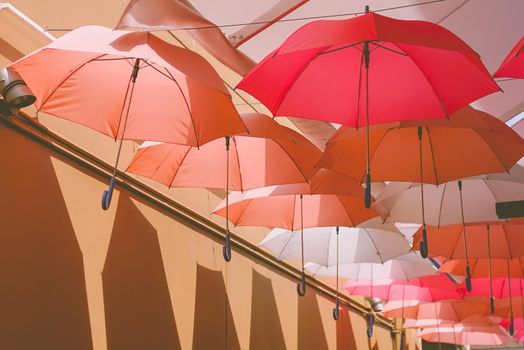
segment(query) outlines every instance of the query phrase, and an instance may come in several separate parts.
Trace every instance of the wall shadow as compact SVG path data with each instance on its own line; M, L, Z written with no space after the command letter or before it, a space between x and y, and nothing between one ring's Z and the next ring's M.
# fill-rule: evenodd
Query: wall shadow
M435 343L424 341L426 340L422 339L422 350L456 350L456 346L451 344L444 343L438 344L440 343Z
M259 350L273 349L271 350L286 349L285 342L273 289L271 279L267 278L253 270L252 273L252 296L251 315L250 338L250 349Z
M204 350L211 349L240 349L240 346L229 303L225 284L221 271L212 270L197 264L196 281L195 306L194 317L193 340L192 349L200 349Z
M312 288L308 286L304 297L298 297L298 349L316 349L327 349L328 345L324 329L316 296L316 294Z
M157 234L155 229L132 202L124 193L120 193L112 234L102 275L108 350L177 349L181 348L176 325Z
M341 307L339 313L339 318L336 322L336 343L337 349L356 349L357 345L355 340L355 336L350 317L349 311L346 307Z
M0 349L29 349L60 350L93 349L84 272L83 258L51 160L49 150L2 126L0 126L0 137L2 144L0 151L0 160L2 167L0 186L0 277Z

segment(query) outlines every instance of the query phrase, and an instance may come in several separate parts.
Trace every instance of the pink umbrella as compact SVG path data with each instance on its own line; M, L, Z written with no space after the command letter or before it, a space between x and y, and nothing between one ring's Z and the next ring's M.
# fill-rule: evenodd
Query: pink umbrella
M446 343L460 345L496 346L513 342L513 339L506 334L500 326L490 325L485 326L481 325L477 325L457 324L459 325L446 326L435 328L426 328L420 331L419 336L423 339L429 342L433 342Z
M110 204L123 140L147 140L199 146L218 138L247 131L234 106L227 88L211 65L202 57L192 51L172 45L149 33L117 31L98 26L87 26L71 31L49 45L15 62L12 66L28 84L36 97L36 110L83 125L120 141L109 189L103 193L102 206L106 210Z

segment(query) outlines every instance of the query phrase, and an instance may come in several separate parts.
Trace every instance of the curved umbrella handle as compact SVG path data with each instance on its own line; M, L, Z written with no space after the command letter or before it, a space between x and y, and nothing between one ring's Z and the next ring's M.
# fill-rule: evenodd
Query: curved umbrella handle
M225 241L222 251L223 249L223 257L226 262L230 262L232 257L231 248L231 240L229 232L228 232L225 237Z
M369 209L371 206L371 177L370 173L367 173L366 176L366 185L364 195L364 201L365 207Z
M337 296L335 304L335 308L333 310L333 314L332 312L333 318L336 322L339 318L339 299Z
M306 272L302 271L301 278L299 282L297 284L297 294L302 297L303 296L304 296L306 292L305 273Z
M104 190L102 198L101 205L103 210L108 210L110 206L114 187L115 183L115 179L116 178L112 177L109 184L109 188L106 190Z
M368 320L367 335L368 337L372 337L373 335L373 334L374 316L370 313L368 316Z
M466 284L466 288L468 292L471 292L472 288L472 284L471 277L470 266L468 265L470 264L466 265L466 278L465 280Z
M494 314L495 309L494 304L494 297L492 296L490 296L490 313L493 314Z
M514 334L514 319L512 314L510 318L509 331L509 333L512 337Z
M427 258L429 254L428 248L427 237L427 231L425 227L423 227L422 234L422 238L420 242L420 251L421 255L423 258Z

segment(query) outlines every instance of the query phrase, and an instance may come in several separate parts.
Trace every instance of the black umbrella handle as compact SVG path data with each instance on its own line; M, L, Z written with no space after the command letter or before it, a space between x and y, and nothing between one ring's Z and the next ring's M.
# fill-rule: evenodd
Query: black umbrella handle
M403 350L404 349L405 337L404 331L401 331L400 335L400 339L399 350Z
M304 270L302 270L301 278L299 282L297 284L297 294L302 297L303 296L305 295L306 291L306 285L305 278L306 278Z
M471 277L470 267L468 263L466 266L466 281L465 279L466 284L466 288L468 292L471 292L472 288L472 284Z
M338 295L335 302L335 308L333 310L333 318L336 322L339 318L339 300Z
M371 313L370 313L367 318L368 318L367 333L367 335L370 339L373 335L374 317Z
M492 296L490 296L490 313L493 314L494 314L495 310L494 303L494 297Z
M106 190L104 190L102 198L101 205L103 210L108 210L110 206L113 192L115 184L115 179L116 178L112 177L109 184L109 188Z
M370 208L371 206L371 174L367 172L365 177L366 185L364 195L364 203L366 208Z
M512 337L514 334L514 318L512 314L510 318L509 331L509 333Z
M427 236L427 231L425 225L422 230L422 239L420 242L420 251L421 255L423 258L427 258L429 253L428 249Z
M225 238L225 240L223 248L223 257L226 262L230 262L232 257L231 250L231 238L229 232L227 232Z

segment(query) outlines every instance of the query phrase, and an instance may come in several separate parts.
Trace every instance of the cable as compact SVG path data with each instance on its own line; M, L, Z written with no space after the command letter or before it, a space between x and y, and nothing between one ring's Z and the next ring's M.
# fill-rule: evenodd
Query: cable
M275 21L265 21L245 22L228 24L191 27L180 28L175 30L196 30L203 29L222 28L237 27L255 25L282 23L298 21L313 20L351 16L355 16L364 14L364 11L359 11L357 12L352 12L326 15L308 16L292 18L285 18ZM432 0L414 4L401 5L393 7L378 9L372 12L376 13L413 7L435 3L443 2L448 0ZM70 31L73 29L57 28L52 28L46 27L44 32L65 32Z

